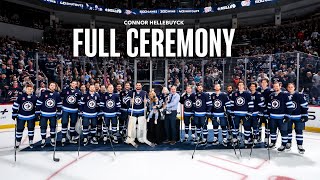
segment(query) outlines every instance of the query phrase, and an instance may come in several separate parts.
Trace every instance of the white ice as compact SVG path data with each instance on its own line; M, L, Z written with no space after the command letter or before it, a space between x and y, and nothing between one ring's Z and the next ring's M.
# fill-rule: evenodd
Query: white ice
M105 179L150 180L162 179L167 180L191 180L200 179L204 180L219 179L263 179L267 180L272 179L280 179L286 177L290 179L320 179L320 157L319 152L320 148L320 134L305 132L304 137L304 147L306 151L304 155L299 154L294 140L291 151L287 152L279 153L274 149L270 151L272 160L268 161L268 153L267 149L253 149L253 153L251 159L249 159L250 149L242 149L242 158L237 158L234 154L233 149L227 150L202 150L196 151L194 160L191 157L193 151L174 151L136 152L116 152L116 157L110 152L80 152L80 159L77 160L77 152L56 152L61 162L54 162L52 159L52 152L17 152L17 163L14 162L14 151L13 147L14 141L14 129L0 130L0 176L2 180L11 179L23 180L26 179L38 180L49 179L75 179L79 180L92 179ZM28 142L27 133L25 130L24 135L22 148L27 146ZM38 127L35 131L35 142L41 139ZM236 154L240 155L238 149ZM279 138L277 144L280 145Z

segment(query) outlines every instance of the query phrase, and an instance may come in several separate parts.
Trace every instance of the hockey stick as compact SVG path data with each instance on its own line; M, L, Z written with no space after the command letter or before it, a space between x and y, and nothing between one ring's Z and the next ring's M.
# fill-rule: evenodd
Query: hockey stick
M228 128L230 132L232 132L230 124L228 119L227 118ZM234 150L235 155L239 160L239 157L237 155L236 150L234 145L232 145ZM225 116L227 117L226 113Z
M192 156L192 160L194 157L194 155L197 148L200 142L199 142L201 136L202 138L202 130L199 138L198 136L197 139L197 143L194 150Z
M109 133L109 127L107 127L107 125L105 123L104 118L103 121L102 120L104 126L107 128L107 135L109 138L110 144L112 148L115 158L116 156L116 155L113 145L110 134Z
M80 155L80 150L81 138L81 134L82 132L79 133L78 147L78 154L77 161L79 159ZM79 118L80 124L82 124L82 117ZM82 125L80 129L81 131L82 127Z
M182 104L181 103L180 110L180 118L181 116L180 121L180 127L179 132L180 138L180 142L183 142L183 139L181 131L182 131L182 122L184 119L184 111L183 113L184 109Z
M237 133L240 135L240 142L238 143L238 147L240 155L241 158L242 156L242 154L240 146L243 141L242 137L243 139L242 135L243 137L242 130L243 120L241 125L241 120L239 124L240 132L241 133Z
M55 156L56 152L57 140L57 134L58 124L56 119L56 123L55 136L55 141L54 150L53 157L53 161L58 162L61 160Z
M271 133L269 130L268 139L267 145L268 147L267 146L268 154L269 161L270 163L270 158L271 160L270 155L270 137ZM266 119L267 129L269 129L269 123L270 119Z
M146 126L145 127L145 132L146 130L145 134L147 134L147 126L146 115L147 109L146 104L147 106L146 100L147 102L146 98L146 94L144 97L144 114L145 122L144 122ZM154 148L155 146L155 144L151 142L147 139L147 135L145 136L144 137L144 132L142 137L144 141L144 143L145 143L151 147Z
M17 117L15 120L15 132L14 145L14 150L15 148L14 155L14 159L16 163L17 152L17 148L16 144L17 138L16 139L17 125Z

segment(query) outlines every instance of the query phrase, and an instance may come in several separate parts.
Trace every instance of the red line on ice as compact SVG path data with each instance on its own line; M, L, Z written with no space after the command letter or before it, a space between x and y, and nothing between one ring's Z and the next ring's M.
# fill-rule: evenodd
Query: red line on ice
M253 169L259 169L266 161L267 163L267 160L263 160L263 162L257 166L255 167L250 166L240 163L236 162L226 159L223 158L210 155L209 154L210 157L222 160L223 161L224 161L235 164L245 167Z
M51 179L55 176L57 175L62 171L68 167L78 161L76 160L78 159L74 159L74 160L65 165L59 169L47 178L46 179L46 180L50 180ZM82 157L83 158L92 153L94 152L92 151L79 157L79 161Z
M231 172L238 175L240 175L243 177L239 180L244 180L248 178L248 176L244 174L234 171L230 169L225 168L214 164L212 164L208 162L200 160L198 160L199 162L212 166L219 168L226 171Z

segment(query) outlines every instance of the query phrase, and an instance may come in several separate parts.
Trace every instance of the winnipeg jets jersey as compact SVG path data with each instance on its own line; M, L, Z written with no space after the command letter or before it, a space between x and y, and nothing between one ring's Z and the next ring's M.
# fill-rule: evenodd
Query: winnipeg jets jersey
M212 115L215 117L225 117L225 112L230 111L231 104L229 98L227 94L223 92L218 93L214 92L211 94L212 106Z
M262 89L262 87L258 87L257 90L257 91L261 93L264 98L264 108L263 113L266 117L267 115L267 107L270 99L269 98L270 95L273 91L274 93L274 90L270 88Z
M285 115L286 116L290 116L294 108L294 104L293 104L291 96L289 96L289 93L280 91L278 94L275 92L271 93L269 97L268 109L268 113L272 119L283 119Z
M240 92L241 91L237 91L233 93L230 100L231 108L231 112L236 116L245 116L253 112L254 104L252 100L250 92L246 91Z
M194 113L194 103L192 102L195 102L195 95L194 93L188 94L187 93L185 94L184 95L180 97L180 103L183 104L184 110L184 116L192 116Z
M41 116L48 117L52 117L58 115L56 114L60 115L61 114L61 110L62 104L60 94L57 92L53 92L49 90L45 90L45 91L41 93L41 95L38 99L36 105L36 113L41 113Z
M127 105L129 108L128 113L131 113L132 111L133 116L143 116L144 114L144 108L145 106L144 101L145 97L147 99L148 97L146 91L140 90L141 91L132 90L134 91L130 91L125 99L125 101ZM134 99L133 108L132 110L131 100L133 97L134 95Z
M128 106L126 102L125 104L125 100L128 95L129 91L123 90L120 94L120 102L121 104L120 111L124 111L127 112L128 108Z
M291 97L294 107L292 113L290 117L291 120L300 120L302 116L304 116L308 117L308 104L303 94L301 94L297 92L288 95Z
M194 106L195 116L200 117L202 117L208 114L209 115L211 114L212 102L210 97L208 93L203 92L201 93L197 93L195 96Z
M35 106L37 102L37 97L34 95L29 95L25 93L19 95L17 99L14 103L12 109L13 109L12 116L18 117L18 119L23 120L31 120L35 118Z
M115 93L110 93L106 92L103 96L100 97L100 106L102 114L106 117L116 117L117 114L120 114L120 109L121 105L120 102L119 95Z
M64 89L63 90L60 95L63 99L62 104L62 110L66 112L73 113L77 113L78 111L79 104L81 95L81 91L80 93L79 89L72 89L69 87L68 87Z
M88 93L83 95L82 94L80 101L80 108L79 106L80 112L83 112L83 117L93 118L97 116L100 111L99 104L100 106L100 97L98 93L92 93L94 94Z
M252 116L256 116L261 115L262 117L265 108L265 104L263 95L259 92L256 91L256 92L252 94L251 92L251 97L254 104L254 106Z

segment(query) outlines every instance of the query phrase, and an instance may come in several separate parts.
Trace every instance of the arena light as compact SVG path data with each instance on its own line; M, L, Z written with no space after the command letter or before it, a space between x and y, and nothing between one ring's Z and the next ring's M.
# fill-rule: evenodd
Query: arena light
M225 44L226 57L231 57L231 48L235 31L235 29L208 29L200 28L196 30L192 28L185 30L181 28L168 28L164 30L157 28L149 29L151 28L143 28L139 29L131 28L127 31L127 39L126 43L127 47L127 55L130 57L222 57L222 45ZM84 46L86 56L91 57L97 56L102 57L120 57L120 53L115 49L116 45L115 34L116 34L115 29L109 29L110 33L109 41L110 47L109 52L105 52L104 44L106 39L104 37L105 29L74 29L73 33L74 37L73 48L73 54L75 57L79 57L79 47ZM84 33L85 38L84 42L79 39L80 34ZM136 47L133 43L136 39L140 42ZM147 53L147 46L151 46L151 51Z

